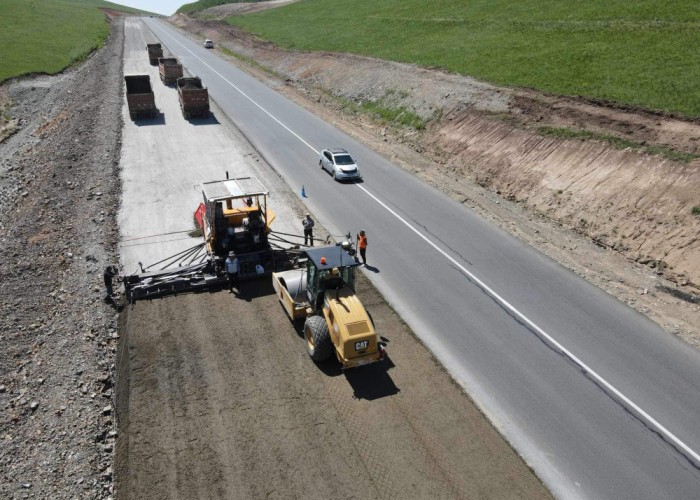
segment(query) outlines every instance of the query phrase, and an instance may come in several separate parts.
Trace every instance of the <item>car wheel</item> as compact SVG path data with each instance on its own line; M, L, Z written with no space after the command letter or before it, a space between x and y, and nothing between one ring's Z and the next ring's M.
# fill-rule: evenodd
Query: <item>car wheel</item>
M319 165L322 170L324 169L323 163L322 160L319 160Z
M337 181L336 173L335 169L332 173L332 177L334 181L335 180Z

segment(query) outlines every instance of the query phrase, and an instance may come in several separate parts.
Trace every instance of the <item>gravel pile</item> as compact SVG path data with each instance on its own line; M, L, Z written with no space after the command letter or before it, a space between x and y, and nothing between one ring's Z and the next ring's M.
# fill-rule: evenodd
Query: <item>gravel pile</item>
M7 88L14 105L8 112L20 121L20 131L0 145L0 375L0 498L106 498L112 496L113 451L117 434L112 409L113 374L117 339L117 311L104 301L102 273L107 264L116 262L117 229L116 218L119 199L118 161L120 152L123 30L120 21L115 23L107 45L79 68L55 77L37 77L10 83Z

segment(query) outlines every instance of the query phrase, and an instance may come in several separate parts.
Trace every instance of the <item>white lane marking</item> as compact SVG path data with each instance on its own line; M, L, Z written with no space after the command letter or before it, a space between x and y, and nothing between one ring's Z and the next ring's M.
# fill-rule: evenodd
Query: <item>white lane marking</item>
M692 449L606 380L562 345L473 274L383 202L360 184L354 184L358 187L396 218L474 281L484 290L505 307L528 325L538 334L613 394L666 437L699 465L700 465L700 455ZM246 94L234 84L224 77L191 51L166 32L167 35L215 73L286 130L317 154L320 154L317 150L301 137Z
M700 455L688 446L636 404L552 337L487 285L409 223L392 209L361 185L355 184L362 190L396 218L474 281L485 291L534 330L538 334L618 398L626 405L634 411L689 455L700 465Z

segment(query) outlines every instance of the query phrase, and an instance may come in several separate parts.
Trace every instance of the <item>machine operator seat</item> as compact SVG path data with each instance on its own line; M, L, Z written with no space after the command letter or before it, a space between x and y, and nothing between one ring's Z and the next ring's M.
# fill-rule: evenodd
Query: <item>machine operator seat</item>
M326 271L326 274L321 277L323 281L323 285L322 285L325 290L330 290L339 289L343 287L345 283L342 277L338 268L334 268L329 271Z

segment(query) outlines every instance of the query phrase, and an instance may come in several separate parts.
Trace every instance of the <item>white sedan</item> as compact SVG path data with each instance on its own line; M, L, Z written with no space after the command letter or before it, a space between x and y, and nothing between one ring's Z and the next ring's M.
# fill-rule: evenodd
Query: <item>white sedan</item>
M336 181L361 179L361 175L356 162L346 150L341 148L333 148L331 149L324 149L321 153L319 164L321 168L329 172Z

